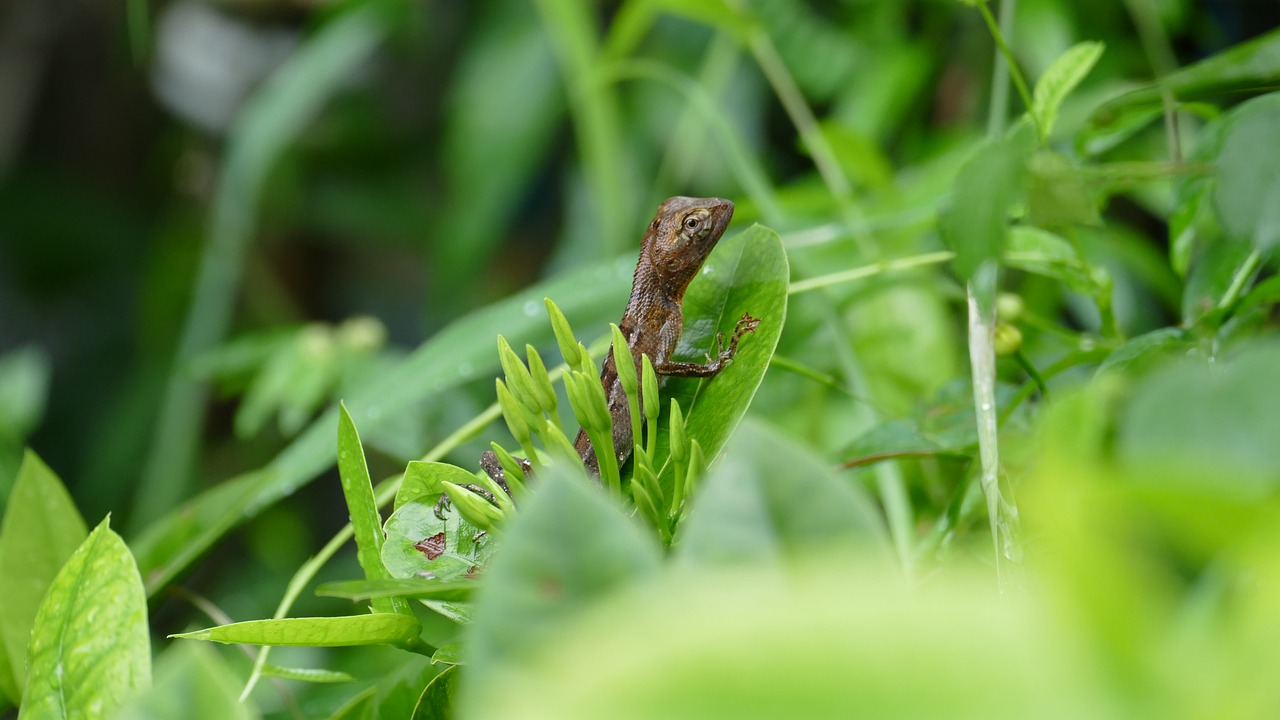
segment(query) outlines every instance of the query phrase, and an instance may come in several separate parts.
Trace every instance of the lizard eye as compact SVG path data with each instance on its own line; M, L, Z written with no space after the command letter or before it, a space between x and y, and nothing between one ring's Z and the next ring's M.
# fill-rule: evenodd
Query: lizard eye
M693 231L697 230L700 224L700 219L696 216L690 216L684 220L684 225L689 231Z

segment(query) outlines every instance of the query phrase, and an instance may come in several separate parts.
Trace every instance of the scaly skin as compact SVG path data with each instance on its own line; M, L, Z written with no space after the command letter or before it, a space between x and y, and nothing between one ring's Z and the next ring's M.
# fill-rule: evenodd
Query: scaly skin
M634 277L631 295L619 327L629 346L637 377L641 375L642 355L648 355L658 376L713 377L732 361L742 336L755 330L760 321L746 313L738 322L726 348L723 335L718 334L714 360L708 353L705 363L671 361L683 329L682 304L686 290L723 234L732 217L734 207L730 201L718 198L695 198L676 196L664 201L645 233ZM618 465L623 465L632 453L632 427L628 400L618 378L615 357L611 350L602 370L601 379L613 425L612 436ZM579 431L574 445L589 473L599 478L599 462L587 432ZM507 487L502 469L492 450L482 454L481 466L502 488ZM449 502L446 495L441 497L436 510L438 517ZM468 487L493 501L492 497L477 486ZM519 459L527 473L530 469L527 460Z
M728 347L724 347L722 336L717 336L716 358L708 356L706 363L675 362L671 360L683 330L682 303L686 291L728 226L734 209L730 201L718 198L693 198L676 196L663 201L645 234L634 277L631 295L619 327L630 348L637 376L641 374L641 356L648 355L658 376L714 377L732 360L741 336L755 330L759 320L746 315L738 322ZM611 350L602 371L601 380L613 426L613 443L619 467L626 462L632 451L632 426L628 400L618 378L615 357ZM575 441L575 446L589 474L599 477L599 462L586 431L580 431Z

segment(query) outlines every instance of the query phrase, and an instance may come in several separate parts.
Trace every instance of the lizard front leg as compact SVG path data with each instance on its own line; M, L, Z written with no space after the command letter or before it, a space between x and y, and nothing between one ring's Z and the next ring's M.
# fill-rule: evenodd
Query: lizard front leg
M724 347L724 333L717 333L714 361L709 353L705 355L707 363L683 362L665 362L654 366L654 370L658 375L681 377L713 377L723 370L732 360L736 354L739 342L744 335L755 331L761 320L744 313L737 323L728 346Z

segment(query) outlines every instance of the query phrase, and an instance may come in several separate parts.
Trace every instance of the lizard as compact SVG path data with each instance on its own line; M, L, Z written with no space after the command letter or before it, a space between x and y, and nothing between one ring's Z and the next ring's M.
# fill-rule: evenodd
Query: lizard
M664 201L644 233L629 300L619 325L639 377L641 373L643 355L648 355L657 376L713 378L733 360L742 336L757 329L760 320L747 313L739 319L726 347L723 332L716 335L715 358L708 352L705 363L676 361L672 358L683 330L683 298L688 287L720 239L733 216L734 204L726 199L674 196ZM632 453L632 430L629 403L617 374L615 349L611 349L603 367L600 380L606 396L616 457L620 468ZM585 429L579 431L573 444L590 476L599 479L599 460ZM481 467L504 491L507 487L501 466L492 450L482 454ZM527 459L517 458L526 474L532 470ZM437 517L448 503L446 494L437 506ZM489 493L474 485L468 488L492 500Z
M641 374L641 356L648 355L657 376L713 378L733 360L742 336L755 330L760 321L746 313L738 322L726 348L723 333L716 336L715 359L708 352L705 363L673 361L672 357L683 330L683 299L686 291L728 226L734 211L734 203L720 198L697 198L678 196L667 199L660 205L643 238L628 304L618 326L630 349L638 378ZM619 468L625 463L632 451L632 426L628 400L617 375L615 349L610 351L600 375L612 423L613 444ZM579 430L574 446L590 475L599 477L599 461L585 430Z

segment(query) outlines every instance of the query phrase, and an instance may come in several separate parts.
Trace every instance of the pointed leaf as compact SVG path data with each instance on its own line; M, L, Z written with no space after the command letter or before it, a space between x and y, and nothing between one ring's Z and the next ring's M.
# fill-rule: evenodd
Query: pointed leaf
M324 597L339 597L358 600L381 596L386 597L396 596L419 599L454 600L467 600L478 585L473 581L460 581L450 582L415 577L373 581L344 581L324 584L317 588L316 595Z
M28 645L38 608L55 576L88 535L85 523L59 478L33 451L27 450L7 505L0 533L0 582L3 586L3 601L0 605L0 631L4 644L3 649L13 674L13 686L19 689L25 684Z
M358 432L345 406L340 404L338 431L338 465L342 488L353 527L357 548L357 557L367 580L387 579L391 577L382 563L381 556L383 542L382 525ZM412 612L406 603L395 598L374 598L371 603L376 612L394 612L411 616Z
M92 718L108 716L135 692L151 683L151 657L146 602L140 575L126 545L104 520L84 541L57 574L38 610L29 648L29 670L20 718Z
M1042 136L1042 142L1051 137L1061 104L1074 88L1085 78L1101 56L1104 49L1103 43L1087 41L1075 45L1053 61L1036 84L1033 94L1032 111L1038 121Z
M421 628L416 617L390 613L374 613L354 616L273 619L241 622L170 636L174 638L200 640L222 643L242 643L260 645L330 647L389 644L409 644L417 638Z
M684 304L685 327L675 357L699 361L714 345L715 333L724 332L727 339L744 313L760 319L758 329L742 338L736 358L718 377L707 379L669 378L660 391L664 406L670 398L678 399L684 411L686 436L697 439L709 463L715 459L752 402L771 360L786 320L788 287L790 272L787 258L777 233L763 226L757 225L721 242L687 292ZM668 450L661 435L653 466L660 469L660 483L666 497L672 497L674 469L667 461Z

